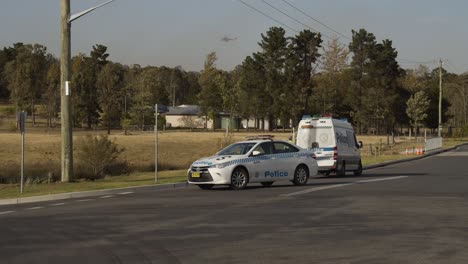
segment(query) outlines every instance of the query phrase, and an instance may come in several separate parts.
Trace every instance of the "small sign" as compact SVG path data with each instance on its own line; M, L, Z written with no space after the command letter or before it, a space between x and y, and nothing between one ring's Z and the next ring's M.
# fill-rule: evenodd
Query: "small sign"
M25 128L26 114L24 111L17 113L18 127L19 128L21 133L24 133L25 132Z
M71 94L70 85L70 81L66 81L65 84L65 92L66 96L72 95Z

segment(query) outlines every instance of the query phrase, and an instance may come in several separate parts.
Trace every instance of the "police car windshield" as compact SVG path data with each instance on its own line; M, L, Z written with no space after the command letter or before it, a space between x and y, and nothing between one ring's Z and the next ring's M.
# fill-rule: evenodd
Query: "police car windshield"
M256 145L257 144L252 142L252 143L248 142L250 143L236 143L229 146L217 153L217 155L245 155L252 147Z

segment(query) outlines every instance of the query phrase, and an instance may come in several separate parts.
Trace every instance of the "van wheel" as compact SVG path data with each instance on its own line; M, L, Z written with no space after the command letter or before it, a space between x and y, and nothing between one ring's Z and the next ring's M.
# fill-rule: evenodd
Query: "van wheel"
M291 181L295 184L293 185L300 186L306 185L309 177L309 173L308 169L305 165L301 165L297 167L295 171L293 181Z
M361 160L359 162L358 169L354 171L354 175L357 176L361 176L363 171L362 163Z
M339 169L337 169L336 174L336 176L340 177L344 177L346 174L346 169L345 162L343 161Z
M199 184L198 186L199 188L204 190L208 190L212 189L214 185L212 184Z
M261 184L265 187L271 187L274 182L261 182Z
M241 168L236 168L233 172L231 176L231 181L230 188L233 190L239 190L243 189L247 186L248 180L248 174L245 169Z

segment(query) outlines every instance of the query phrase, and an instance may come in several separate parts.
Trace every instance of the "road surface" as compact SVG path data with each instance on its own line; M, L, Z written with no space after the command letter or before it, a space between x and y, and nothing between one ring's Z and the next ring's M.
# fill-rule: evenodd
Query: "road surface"
M308 186L296 187L287 182L275 184L270 189L254 185L244 191L231 191L221 187L205 192L194 187L167 190L130 192L104 196L9 206L0 206L0 263L298 263L468 263L468 146L453 151L419 160L366 171L362 177L319 177L309 180Z

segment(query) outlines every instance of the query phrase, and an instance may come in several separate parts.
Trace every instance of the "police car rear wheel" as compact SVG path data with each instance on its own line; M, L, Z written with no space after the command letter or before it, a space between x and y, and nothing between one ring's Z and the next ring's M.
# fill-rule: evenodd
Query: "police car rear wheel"
M234 190L238 190L243 189L247 186L248 180L248 175L246 171L242 168L236 168L233 172L231 176L231 181L230 188Z
M198 185L198 187L204 190L208 190L213 188L214 185L212 184L202 184Z
M271 187L274 182L261 182L261 184L265 187Z
M299 186L305 185L307 183L309 176L309 172L306 166L302 165L301 165L297 167L294 174L294 178L292 182L296 185Z

